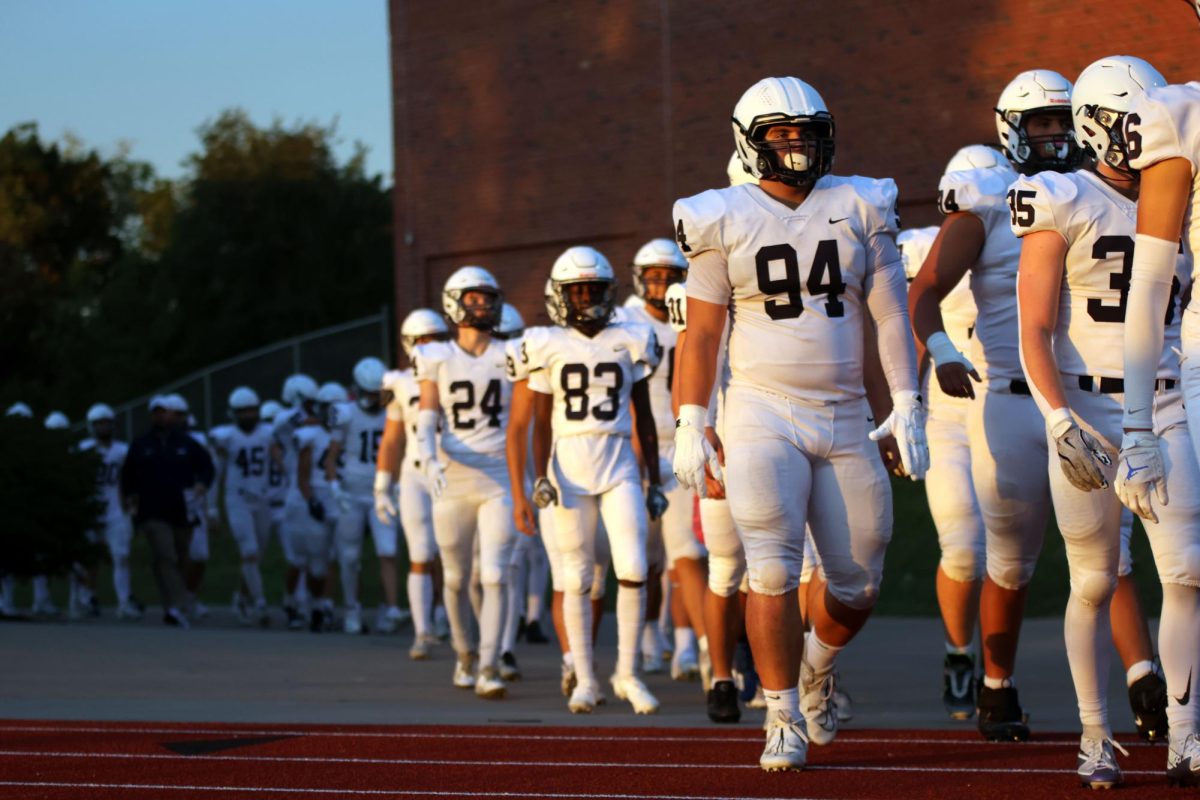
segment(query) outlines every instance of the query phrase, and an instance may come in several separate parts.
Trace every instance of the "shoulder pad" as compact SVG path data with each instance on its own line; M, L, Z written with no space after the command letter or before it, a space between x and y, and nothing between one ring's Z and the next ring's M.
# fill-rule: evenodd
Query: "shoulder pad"
M398 391L403 376L403 371L399 370L389 370L384 373L382 380L382 389L394 392Z
M1161 161L1178 157L1188 158L1193 163L1193 171L1198 167L1196 154L1185 152L1180 130L1184 125L1184 116L1196 116L1195 107L1200 101L1200 92L1196 83L1150 88L1134 101L1124 120L1124 131L1129 150L1129 165L1135 169L1143 169Z
M705 251L721 248L721 224L726 211L726 203L722 193L728 190L709 190L697 195L677 200L674 205L673 213L675 224L676 240L685 256L691 258Z
M1011 226L1014 234L1020 237L1032 232L1046 230L1059 231L1059 222L1067 218L1065 205L1070 204L1078 194L1077 178L1072 174L1063 174L1052 172L1043 172L1030 176L1021 176L1012 184L1008 199L1011 213Z
M948 173L942 176L938 185L939 209L945 214L961 211L979 215L984 211L1004 204L1008 187L1017 176L1011 169L992 167Z
M87 451L95 448L96 444L95 440L91 438L87 438L78 443L78 451Z
M506 342L505 353L506 375L510 381L515 382L527 379L532 373L544 368L544 349L551 330L543 326L535 326L526 329L520 338Z
M338 403L331 406L329 412L329 421L330 427L343 427L348 425L353 417L354 406L350 403Z
M447 342L431 342L414 347L412 357L412 367L414 380L435 380L437 368L449 357L451 351Z
M907 229L900 232L897 237L897 244L901 254L906 276L909 282L913 280L923 264L936 237L939 229L935 226Z

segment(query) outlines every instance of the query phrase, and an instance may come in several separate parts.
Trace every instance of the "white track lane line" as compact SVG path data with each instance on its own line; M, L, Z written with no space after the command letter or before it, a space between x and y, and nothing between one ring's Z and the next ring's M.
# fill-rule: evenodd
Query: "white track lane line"
M553 735L547 734L526 734L492 731L443 733L412 731L399 732L377 731L328 731L320 729L196 729L160 727L114 728L98 726L83 726L7 725L0 721L0 732L140 734L259 736L295 736L345 738L420 739L438 740L453 739L498 739L508 741L658 742L762 743L762 733L741 737L700 735L692 736L619 736L576 734ZM990 742L979 738L955 739L902 737L905 731L898 730L896 737L858 736L848 732L840 733L837 742L871 744L918 744L988 746L1006 747L1007 743ZM1041 740L1021 743L1022 747L1044 746L1077 748L1079 739ZM1150 747L1159 746L1147 742L1121 739L1120 743L1126 747Z
M790 797L758 797L748 796L640 794L584 793L442 791L438 790L362 790L338 788L299 787L260 787L81 782L26 781L0 780L0 787L31 788L51 788L111 790L180 791L251 794L268 794L272 793L288 795L307 794L349 796L422 797L539 798L573 800L814 800L810 798Z
M500 767L555 767L620 769L759 770L756 763L735 764L559 761L512 761L457 759L387 758L297 756L277 756L153 753L146 754L0 750L0 757L80 759L195 761L373 765ZM904 772L952 774L965 772L1007 774L1012 773L1061 775L1074 774L1073 770L1065 768L997 768L970 766L954 767L932 767L876 765L810 765L807 770L839 772ZM1157 771L1124 770L1127 775L1155 775Z

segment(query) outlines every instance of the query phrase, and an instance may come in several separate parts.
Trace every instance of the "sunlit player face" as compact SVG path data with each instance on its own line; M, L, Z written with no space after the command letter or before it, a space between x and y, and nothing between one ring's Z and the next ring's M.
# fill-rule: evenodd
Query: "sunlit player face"
M463 294L461 302L466 314L467 319L482 321L492 318L499 301L498 296L492 292L480 291L468 291Z
M1054 159L1064 157L1069 146L1072 123L1069 111L1064 110L1032 113L1024 119L1024 129L1035 156L1045 159Z
M820 135L814 127L807 125L773 125L764 132L762 140L768 150L774 154L776 166L788 170L802 172L807 170L816 157Z
M645 301L659 307L663 307L665 303L665 296L669 287L682 279L681 270L665 267L645 267L642 271L642 281L644 285Z
M565 287L565 296L576 309L584 309L601 304L603 302L607 285L599 282L586 282L569 284Z

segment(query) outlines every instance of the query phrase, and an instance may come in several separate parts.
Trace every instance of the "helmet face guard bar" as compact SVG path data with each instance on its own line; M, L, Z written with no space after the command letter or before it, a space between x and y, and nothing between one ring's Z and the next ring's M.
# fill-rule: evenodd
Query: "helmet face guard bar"
M1025 174L1033 174L1040 171L1069 172L1081 165L1083 155L1071 127L1064 133L1032 136L1027 133L1025 125L1029 116L1039 114L1065 114L1070 125L1070 110L1061 106L1046 106L1017 111L1005 112L998 108L994 110L1017 136L1016 151L1016 163ZM1054 147L1055 155L1046 155L1045 150L1048 145Z
M782 114L773 114L756 117L744 133L747 144L757 156L757 167L763 179L778 181L787 185L799 187L809 186L832 169L835 147L835 129L833 117L824 111L810 116L798 117ZM768 129L779 124L803 128L805 135L802 139L767 141L765 135Z

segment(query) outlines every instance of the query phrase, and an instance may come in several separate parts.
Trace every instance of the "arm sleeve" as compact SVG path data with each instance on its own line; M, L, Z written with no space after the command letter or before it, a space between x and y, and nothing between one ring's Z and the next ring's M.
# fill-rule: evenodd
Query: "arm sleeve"
M1163 346L1164 332L1162 321L1165 316L1175 269L1178 243L1138 233L1136 240L1124 326L1124 353L1125 399L1124 426L1129 428L1152 429L1154 385Z
M893 239L885 239L877 253L873 246L871 256L876 267L867 275L866 290L867 305L877 329L880 359L890 391L894 394L899 391L918 391L915 347L907 307L907 287L901 260Z

